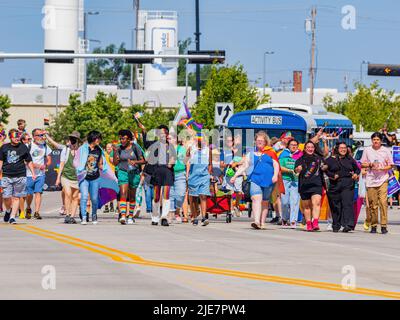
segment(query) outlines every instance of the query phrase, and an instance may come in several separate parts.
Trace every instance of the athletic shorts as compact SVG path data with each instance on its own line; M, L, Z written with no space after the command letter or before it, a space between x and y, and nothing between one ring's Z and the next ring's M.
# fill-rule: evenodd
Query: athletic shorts
M26 192L27 178L25 177L12 178L10 177L3 177L2 181L3 193L3 198L8 198L15 197L17 198L26 197L27 193Z
M42 193L45 182L45 177L43 174L42 176L38 176L34 181L32 178L33 177L27 177L27 184L26 188L28 196L29 195L31 195L35 193Z
M301 200L310 200L313 195L318 195L322 196L322 187L314 187L310 188L306 188L308 189L300 192Z
M121 170L118 170L117 175L118 180L118 184L121 185L129 184L129 187L132 188L136 188L139 186L140 180L140 175L138 174L134 171L129 172Z
M251 196L258 195L262 195L262 200L265 201L269 201L271 197L271 195L275 185L273 184L267 187L262 187L258 185L253 182L251 182L250 189L250 194Z

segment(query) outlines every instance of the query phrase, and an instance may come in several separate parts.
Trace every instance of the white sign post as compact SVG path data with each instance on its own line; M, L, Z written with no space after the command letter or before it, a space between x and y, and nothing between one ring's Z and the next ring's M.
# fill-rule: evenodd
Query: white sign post
M215 126L227 126L229 120L234 113L234 107L233 103L221 102L217 102L215 105Z

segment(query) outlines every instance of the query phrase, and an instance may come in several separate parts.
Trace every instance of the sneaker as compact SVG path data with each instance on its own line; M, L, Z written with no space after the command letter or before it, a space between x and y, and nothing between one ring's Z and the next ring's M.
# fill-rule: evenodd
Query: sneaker
M30 218L31 220L31 216L32 210L30 208L26 208L26 211L25 218L29 220Z
M196 219L195 218L192 222L193 226L197 226L198 224L198 220Z
M59 209L59 214L63 216L63 215L67 214L65 212L65 206L61 206L60 211Z
M307 232L311 232L314 231L312 222L311 221L307 221L306 224L306 228Z
M353 230L352 229L352 228L347 226L343 228L342 232L347 233Z
M337 233L341 230L339 229L332 229L333 234L334 233Z
M69 224L77 224L76 220L74 218L70 218Z
M312 223L312 226L314 231L318 231L320 230L318 222L318 219L314 219Z
M17 224L16 219L12 218L9 220L9 223L14 225Z
M87 225L87 223L84 219L83 222L82 220L80 224L83 225Z
M133 225L135 221L134 220L133 218L128 218L127 224L129 225Z
M326 228L327 231L333 231L333 229L332 224L328 222Z
M9 222L11 214L11 211L6 211L3 219L5 223Z
M387 227L381 227L381 233L383 234L387 234L388 232Z
M123 225L127 224L126 223L126 217L125 216L121 216L121 219L120 217L119 222Z
M291 222L290 225L291 230L292 229L296 229L297 225L297 223L295 222Z
M175 219L177 223L182 223L182 219L180 215L175 215Z
M93 226L94 225L97 225L99 223L97 222L99 221L96 220L92 221Z
M162 219L161 220L161 225L164 226L169 226L168 220L164 218Z
M239 208L235 207L233 209L235 217L241 217L241 210L240 212Z
M19 215L19 219L25 219L26 216L24 211L21 211Z
M135 210L134 218L139 218L139 216L141 212L141 208L139 207L138 206Z
M369 231L370 229L370 224L365 221L363 225L363 227L365 231Z
M251 227L257 230L261 229L261 226L258 224L254 222L254 223L251 224Z
M207 219L202 219L202 224L200 225L205 226L207 226L209 224L209 220Z
M281 217L277 217L273 218L270 222L272 224L279 222L280 218Z
M109 213L110 212L109 207L107 204L104 209L103 213Z
M371 229L370 233L374 233L373 234L377 233L377 227L371 227Z
M156 222L152 221L151 225L154 226L158 226L158 222Z
M276 221L276 225L283 225L283 222L281 218L279 216L277 223Z
M110 208L110 212L115 212L114 206L112 202L111 201Z
M69 224L71 221L71 217L68 215L67 215L64 220L65 225L66 224Z
M35 212L34 215L34 219L41 220L42 218L39 213L40 212Z

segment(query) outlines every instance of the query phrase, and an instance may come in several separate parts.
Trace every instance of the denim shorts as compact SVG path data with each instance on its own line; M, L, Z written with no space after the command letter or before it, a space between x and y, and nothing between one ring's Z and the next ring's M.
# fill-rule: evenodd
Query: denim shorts
M252 182L251 181L250 190L250 194L251 196L258 195L262 195L262 200L265 201L269 201L271 197L271 195L275 185L273 184L267 187L262 187Z
M174 186L171 187L170 194L170 211L175 211L177 207L178 208L182 208L186 192L186 172L178 172L180 173L175 173L175 175Z
M32 178L33 177L27 177L27 185L26 187L28 196L29 195L31 195L35 193L42 193L43 191L44 186L45 182L45 177L43 174L42 176L38 176L34 181Z
M3 177L2 182L3 194L3 198L9 198L14 197L18 198L25 197L26 195L26 187L27 181L26 177L13 178L9 177Z

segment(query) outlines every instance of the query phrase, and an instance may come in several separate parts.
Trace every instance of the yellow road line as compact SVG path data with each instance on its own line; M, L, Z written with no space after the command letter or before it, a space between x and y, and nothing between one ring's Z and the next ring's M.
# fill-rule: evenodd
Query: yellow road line
M396 299L400 299L400 292L393 292L363 288L347 289L338 284L323 282L292 278L268 275L260 274L206 267L186 265L146 260L136 255L108 247L92 242L62 234L46 230L32 226L15 226L16 229L32 234L51 239L87 250L96 253L106 256L117 262L156 267L178 270L197 272L254 280L283 284L307 287L353 294L373 296Z

